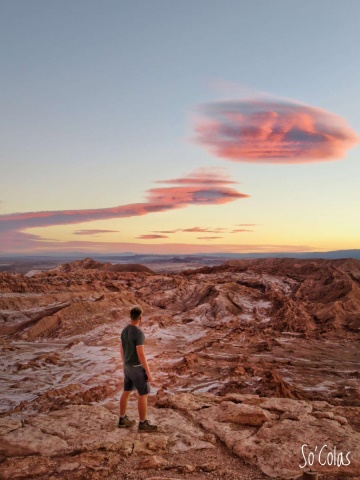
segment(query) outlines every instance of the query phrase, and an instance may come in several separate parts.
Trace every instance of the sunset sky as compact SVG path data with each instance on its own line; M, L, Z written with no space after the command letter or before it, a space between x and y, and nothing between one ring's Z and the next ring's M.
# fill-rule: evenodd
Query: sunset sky
M0 154L1 170L0 209L0 254L64 252L99 252L103 253L302 252L360 248L360 121L359 98L360 72L358 58L360 3L356 0L319 0L299 2L284 0L226 0L141 1L109 0L2 0L0 20L0 79Z

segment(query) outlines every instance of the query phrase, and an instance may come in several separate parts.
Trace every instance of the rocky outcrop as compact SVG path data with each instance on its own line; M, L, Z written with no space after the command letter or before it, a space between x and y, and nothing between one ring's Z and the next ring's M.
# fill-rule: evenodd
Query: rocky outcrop
M90 258L86 258L82 260L79 260L56 267L56 270L64 272L72 272L80 270L95 270L115 272L141 272L154 273L151 269L143 265L139 264L118 264L104 263L97 261L95 261Z
M306 467L309 468L309 452L315 453L315 462L313 466L321 475L342 473L347 478L356 477L360 471L360 433L348 424L346 417L337 415L332 406L325 402L310 402L278 398L267 398L254 395L226 395L224 399L210 394L202 395L184 394L180 396L170 395L163 391L158 393L157 406L169 409L176 409L189 415L206 430L213 434L237 455L258 467L271 478L291 479L300 476ZM351 417L352 412L344 412Z
M303 305L305 309L313 318L322 330L332 328L340 328L344 326L353 330L359 329L360 325L360 260L354 259L327 260L319 259L310 260L285 258L281 259L270 258L265 259L233 261L227 262L231 267L242 269L246 267L254 272L265 273L295 280L297 284L293 291L293 298L298 305Z
M91 454L96 457L107 452L111 458L113 453L119 458L134 457L138 464L138 468L157 469L167 464L166 460L158 460L165 454L169 456L193 451L213 450L215 441L213 435L205 433L200 427L190 423L175 410L168 411L164 416L162 410L151 409L152 418L160 424L159 432L151 435L138 433L136 428L124 429L117 428L118 416L105 407L93 405L70 405L63 409L48 413L28 417L21 422L13 417L0 418L0 454L8 458L0 464L0 479L34 478L33 464L41 465L41 473L45 478L60 470L71 470L75 476L72 478L78 478L75 473L85 475L87 466L89 473L92 469L91 465L80 465L79 458L86 458L86 454ZM117 466L104 464L101 469L101 474L110 473ZM38 462L34 462L34 458L38 458ZM19 473L19 465L23 471Z
M99 478L115 478L119 471L132 465L135 473L131 478L142 479L141 470L163 472L170 471L188 473L199 471L219 473L223 466L219 459L206 462L205 458L216 458L222 443L241 460L247 463L237 465L237 469L244 467L244 475L253 468L251 478L298 478L307 467L311 452L316 453L314 467L322 476L341 473L349 479L356 478L360 470L360 434L351 426L352 414L345 408L340 416L335 408L325 402L310 402L288 399L260 397L256 395L231 394L221 397L207 393L198 395L186 394L172 395L160 390L156 397L156 407L150 407L150 416L159 426L158 432L150 435L138 433L135 427L128 429L117 429L116 406L111 404L106 408L95 405L70 405L64 409L25 418L22 422L10 416L0 419L0 454L7 457L0 465L0 477L5 479L36 478L45 478L60 472L71 472L72 478L78 478L93 471L93 460L98 459ZM136 416L135 405L131 405L131 415ZM121 461L115 464L113 460L115 454ZM181 458L188 459L187 463L181 462Z

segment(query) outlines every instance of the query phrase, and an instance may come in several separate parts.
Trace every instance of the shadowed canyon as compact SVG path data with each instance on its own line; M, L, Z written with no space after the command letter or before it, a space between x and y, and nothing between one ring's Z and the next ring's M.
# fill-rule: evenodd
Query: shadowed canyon
M234 479L299 478L309 467L309 452L316 452L313 467L322 479L360 479L360 259L329 260L315 259L265 258L248 260L231 260L221 265L171 272L154 271L142 265L114 265L87 259L64 264L50 270L25 274L0 272L0 340L1 344L0 441L0 479L78 479ZM149 418L159 425L157 434L139 434L136 428L117 429L118 403L122 388L122 367L119 350L119 334L129 321L129 309L138 304L144 309L142 328L146 337L145 350L154 379L149 400ZM138 419L135 391L129 399L129 417Z

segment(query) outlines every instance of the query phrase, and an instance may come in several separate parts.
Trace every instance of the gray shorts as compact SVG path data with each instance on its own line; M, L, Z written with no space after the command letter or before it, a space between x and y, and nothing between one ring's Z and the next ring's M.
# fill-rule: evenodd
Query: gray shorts
M150 393L150 386L146 372L142 365L138 366L126 365L124 367L124 391L131 391L136 388L140 396L145 395Z

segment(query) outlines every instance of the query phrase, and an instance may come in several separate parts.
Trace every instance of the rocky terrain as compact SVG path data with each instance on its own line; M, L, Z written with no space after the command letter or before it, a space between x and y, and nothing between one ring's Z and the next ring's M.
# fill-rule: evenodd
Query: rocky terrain
M360 261L353 259L330 260L316 259L267 258L229 261L222 265L159 274L144 266L104 264L87 259L62 265L47 271L27 274L0 272L0 340L1 344L0 437L0 478L136 479L235 479L298 478L308 469L312 454L320 479L360 479L360 352L359 345L360 313ZM138 434L136 428L125 430L117 428L118 404L122 386L122 368L119 351L119 334L127 323L130 308L137 304L144 308L142 328L146 336L146 350L154 378L150 400L150 419L159 424L159 432L151 435ZM136 396L133 392L129 402L129 415L136 419Z

